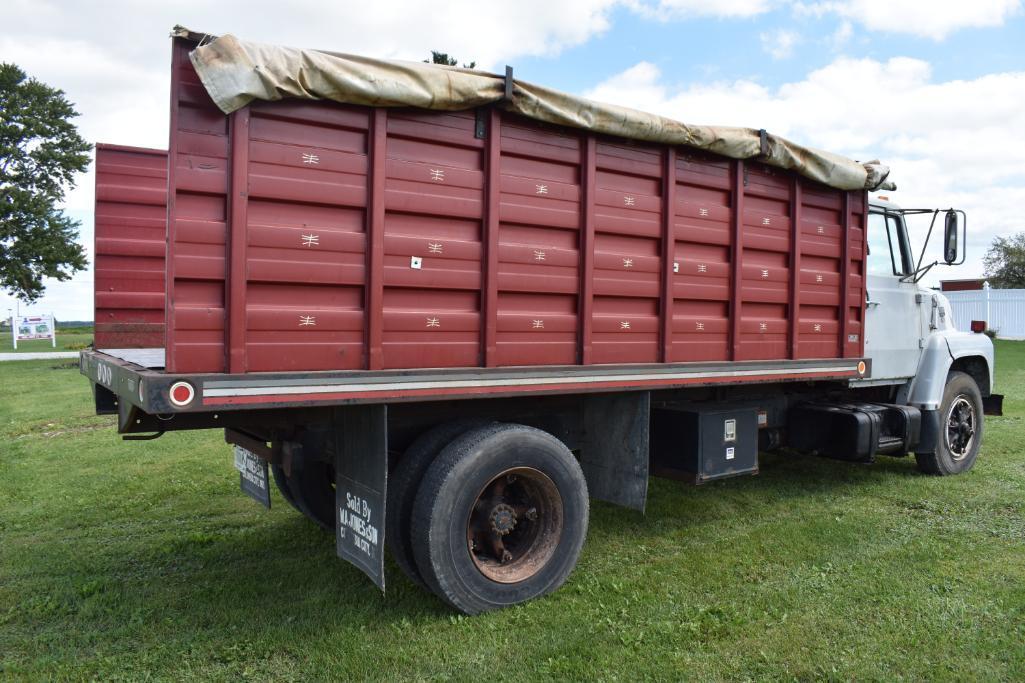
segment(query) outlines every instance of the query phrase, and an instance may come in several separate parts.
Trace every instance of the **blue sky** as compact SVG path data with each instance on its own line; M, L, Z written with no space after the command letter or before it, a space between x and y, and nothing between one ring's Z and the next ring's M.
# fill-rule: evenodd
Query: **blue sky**
M970 79L996 71L1025 71L1025 14L1020 12L998 27L962 28L942 40L900 32L873 31L851 22L852 35L843 45L836 45L833 38L846 20L831 14L818 17L796 15L790 6L745 18L697 18L663 21L646 18L622 6L610 12L611 29L583 44L563 50L555 59L545 56L523 56L513 61L518 76L572 92L584 92L629 64L644 60L656 64L665 74L682 83L701 80L751 78L772 88L802 78L809 70L824 66L841 54L884 59L897 55L920 58L933 65L936 80ZM790 57L774 59L763 49L761 35L788 30L800 36Z
M1025 230L1019 207L1025 204L1025 16L1021 0L807 0L521 0L515 4L483 1L324 3L320 0L178 1L107 0L100 5L62 0L6 0L5 25L19 27L17 32L0 30L0 59L17 63L34 76L65 90L81 111L80 128L89 141L166 148L169 30L176 23L217 34L230 33L252 40L393 58L420 59L436 48L496 71L511 63L519 78L575 93L659 113L688 122L762 127L800 142L861 159L880 158L892 167L899 190L891 198L906 206L960 206L970 213L968 263L957 269L936 269L930 280L981 275L981 257L993 236ZM51 283L45 298L29 310L55 313L62 319L92 319L92 275L87 270L68 283ZM67 212L82 221L82 243L92 248L92 169L67 197ZM0 293L0 313L15 303Z

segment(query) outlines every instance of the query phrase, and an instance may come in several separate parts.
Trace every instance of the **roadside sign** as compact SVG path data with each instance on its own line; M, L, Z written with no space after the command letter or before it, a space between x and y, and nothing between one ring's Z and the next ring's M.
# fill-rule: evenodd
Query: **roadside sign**
M52 315L42 315L14 316L12 328L13 346L15 350L19 341L46 339L50 339L55 349L56 343L56 333L54 320Z

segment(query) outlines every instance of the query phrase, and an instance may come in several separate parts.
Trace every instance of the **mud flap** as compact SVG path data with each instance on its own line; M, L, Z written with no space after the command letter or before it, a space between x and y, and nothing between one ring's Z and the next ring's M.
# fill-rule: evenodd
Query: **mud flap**
M581 461L590 497L643 512L645 508L649 470L650 393L644 391L611 395L588 395L583 400L583 431L580 445Z
M336 487L336 548L338 556L348 561L369 576L381 590L385 589L384 554L385 509L388 459L387 454L387 407L383 405L343 406L334 409L333 423Z

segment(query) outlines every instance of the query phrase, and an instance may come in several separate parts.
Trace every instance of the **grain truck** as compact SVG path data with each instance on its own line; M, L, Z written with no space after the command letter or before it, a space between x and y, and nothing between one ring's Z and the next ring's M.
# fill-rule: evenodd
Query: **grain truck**
M759 453L783 447L851 462L914 454L921 471L945 476L971 469L983 440L983 413L1000 408L993 386L993 347L980 320L971 332L954 330L947 299L918 283L931 266L925 248L935 231L946 265L962 262L967 218L956 210L906 211L867 192L892 186L887 168L801 146L764 130L694 126L630 109L592 102L500 74L265 45L176 28L173 35L168 151L98 146L96 224L96 347L81 353L81 371L93 385L97 412L114 414L123 438L145 440L176 430L219 429L232 446L242 489L269 507L271 481L288 504L335 536L337 552L383 588L385 548L407 577L469 615L518 603L556 590L571 573L586 538L590 498L644 511L650 475L698 483L759 472ZM908 213L924 213L931 226L916 256L905 221Z

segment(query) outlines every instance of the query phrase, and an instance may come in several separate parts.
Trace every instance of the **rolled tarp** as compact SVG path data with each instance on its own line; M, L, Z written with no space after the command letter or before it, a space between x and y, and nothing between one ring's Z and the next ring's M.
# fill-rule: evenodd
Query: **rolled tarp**
M505 76L470 69L415 62L379 59L319 50L292 48L239 40L231 35L213 37L177 26L171 35L200 41L189 56L197 74L215 104L228 115L255 100L275 101L289 98L323 100L376 107L412 107L431 110L456 111L491 105L540 121L640 141L690 147L737 159L752 159L793 172L840 190L894 190L888 167L878 161L860 162L832 153L804 146L758 129L688 124L623 106L597 102L515 79L507 90Z

